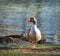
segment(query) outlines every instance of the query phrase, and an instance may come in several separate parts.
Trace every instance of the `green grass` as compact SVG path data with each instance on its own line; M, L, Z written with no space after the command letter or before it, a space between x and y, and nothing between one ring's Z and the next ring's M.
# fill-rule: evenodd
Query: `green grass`
M7 53L9 54L0 54L0 56L60 56L59 54L35 54L23 53L15 53L11 54Z
M16 44L18 45L13 46L15 45L9 47L9 48L4 49L0 49L0 56L60 56L60 54L41 54L29 53L23 53L19 50L13 50L13 48L31 48L32 44L30 45L22 45ZM56 45L46 44L37 44L36 50L37 49L45 49L43 50L47 49L60 48L60 45ZM7 46L8 46L8 45L7 44Z
M51 49L56 48L60 48L60 45L56 45L48 44L38 44L37 47L37 49Z
M26 43L18 44L20 43L16 44L12 43L14 44L6 44L5 46L9 47L22 48L31 48L33 44L29 43L24 44ZM41 49L46 48L44 49L49 48L49 49L52 48L60 48L60 45L47 44L37 44L36 47L37 49Z
M56 48L60 48L60 45L56 45L48 44L37 44L36 47L36 49L51 49ZM32 48L32 46L33 44L22 45L24 44L20 45L19 44L13 47L18 48Z

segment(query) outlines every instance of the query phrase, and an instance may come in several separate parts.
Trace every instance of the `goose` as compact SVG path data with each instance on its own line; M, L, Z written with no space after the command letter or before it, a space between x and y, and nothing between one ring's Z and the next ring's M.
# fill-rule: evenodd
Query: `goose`
M41 32L37 26L37 19L35 17L31 17L27 19L27 22L31 22L32 24L31 28L27 31L26 36L26 37L29 41L33 43L33 47L36 47L37 42L41 40Z

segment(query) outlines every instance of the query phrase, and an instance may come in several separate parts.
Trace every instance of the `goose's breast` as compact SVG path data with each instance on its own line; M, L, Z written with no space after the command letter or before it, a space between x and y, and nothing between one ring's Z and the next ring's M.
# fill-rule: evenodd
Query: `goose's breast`
M36 34L35 29L31 29L29 35L34 38L36 38Z
M37 41L41 40L41 33L39 29L37 28L35 28L36 36Z

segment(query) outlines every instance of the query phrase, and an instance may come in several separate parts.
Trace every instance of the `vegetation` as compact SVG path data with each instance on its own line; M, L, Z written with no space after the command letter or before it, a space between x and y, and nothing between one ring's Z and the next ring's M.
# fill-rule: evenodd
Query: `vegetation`
M56 54L32 54L26 53L28 54L24 53L14 53L12 54L0 54L0 56L21 56L19 55L24 56L60 56L60 55Z
M19 49L22 48L31 48L32 44L28 46L29 45L20 45L16 44L18 45L13 46L15 45L12 46L12 44L9 48L7 47L3 48L5 49L1 48L0 49L0 56L21 56L19 55L24 56L60 56L60 54L48 53L49 54L45 53L47 54L43 53L45 54L39 53L41 54L35 53L24 53ZM60 50L60 45L56 45L46 44L37 44L37 47L35 49L38 51L40 49L44 50L49 49L55 49L59 48ZM8 47L8 44L7 45Z

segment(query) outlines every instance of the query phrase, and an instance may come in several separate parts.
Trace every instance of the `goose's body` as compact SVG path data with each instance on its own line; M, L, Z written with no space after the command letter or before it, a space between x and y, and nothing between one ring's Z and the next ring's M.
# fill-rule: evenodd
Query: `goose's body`
M26 36L27 39L35 45L37 42L41 40L41 33L39 29L37 27L37 22L36 18L31 17L31 18L28 19L27 22L31 22L32 24L31 28L27 31Z
M38 30L37 25L32 25L32 26L28 34L29 34L30 41L33 43L37 43L40 39L41 41L41 33L39 29Z

